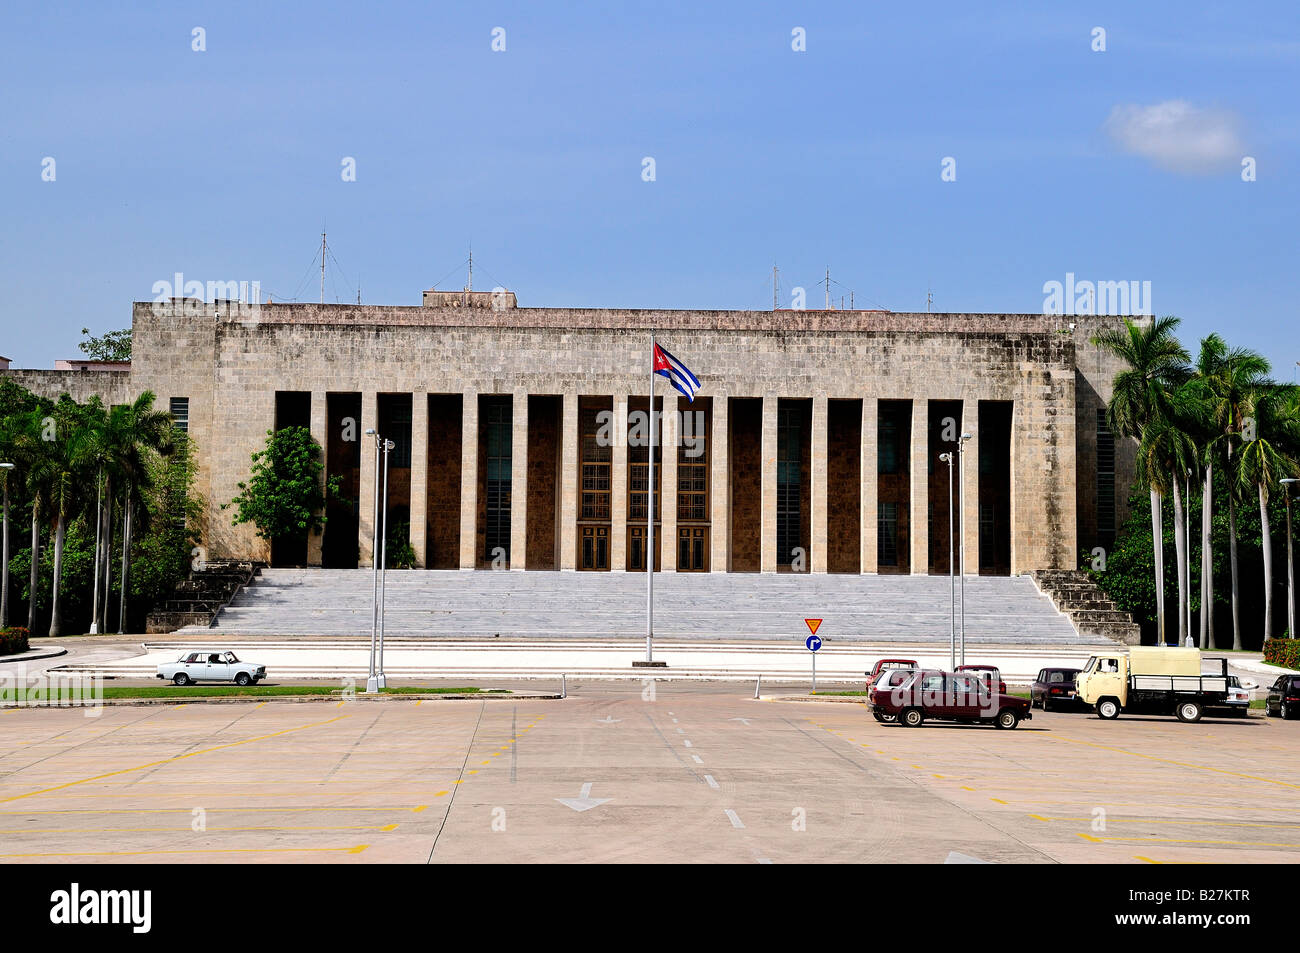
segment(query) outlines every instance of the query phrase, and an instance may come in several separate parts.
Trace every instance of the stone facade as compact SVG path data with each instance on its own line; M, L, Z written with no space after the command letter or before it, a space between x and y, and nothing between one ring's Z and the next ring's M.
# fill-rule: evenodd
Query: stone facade
M376 485L373 446L364 435L392 405L385 419L404 435L405 466L392 461L389 504L405 515L418 564L466 569L491 565L490 538L510 553L510 569L636 568L635 449L616 437L607 459L591 464L580 433L580 403L609 407L621 433L630 408L645 407L651 332L698 374L707 397L705 456L697 468L683 454L656 452L664 492L655 539L664 570L858 572L947 572L947 470L937 457L931 401L957 409L959 429L970 433L958 486L967 504L961 526L968 573L1073 568L1099 538L1097 410L1107 399L1117 363L1089 342L1096 331L1121 319L1077 317L1072 330L1055 318L1025 314L922 314L851 311L677 311L517 308L513 296L427 294L422 307L174 302L133 306L133 360L129 372L3 372L40 393L99 394L114 403L151 389L164 409L171 398L188 398L190 435L199 453L198 491L207 503L203 536L211 557L270 559L269 547L224 511L282 407L309 407L306 420L346 485L356 547L309 541L306 559L315 565L349 551L360 565L371 564ZM1133 447L1123 443L1114 461L1114 519L1118 523L1133 474ZM670 440L693 406L659 379ZM360 466L338 432L348 407L359 408ZM778 527L807 554L801 567L778 549ZM601 564L584 567L584 547L605 530ZM593 509L588 480L607 480L607 510ZM1008 539L1006 565L998 565L999 533ZM688 482L702 486L702 495L683 498Z

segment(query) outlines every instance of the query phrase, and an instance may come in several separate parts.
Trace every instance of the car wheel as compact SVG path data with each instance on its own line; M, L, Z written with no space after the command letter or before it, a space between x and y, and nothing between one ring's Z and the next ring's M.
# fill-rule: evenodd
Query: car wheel
M1290 710L1286 701L1280 702L1278 714L1282 720L1288 720L1291 716Z
M245 672L239 672L235 678L235 683L240 686L249 686L253 681L250 675Z
M899 723L906 727L917 727L921 726L924 720L924 715L920 708L909 708L902 711L898 717Z
M1119 704L1115 699L1107 698L1097 702L1096 711L1099 717L1106 720L1112 720L1118 717L1120 710Z
M176 673L173 678L173 683L177 686L185 686L189 684L191 680L187 674L183 672Z
M1195 723L1200 721L1204 710L1202 704L1196 701L1185 701L1178 703L1175 714L1179 720L1185 723Z
M997 716L996 721L997 727L1001 729L1012 729L1016 728L1020 719L1018 714L1013 709L1003 709Z
M1040 707L1043 712L1048 712L1050 709L1049 697L1045 694L1042 698Z

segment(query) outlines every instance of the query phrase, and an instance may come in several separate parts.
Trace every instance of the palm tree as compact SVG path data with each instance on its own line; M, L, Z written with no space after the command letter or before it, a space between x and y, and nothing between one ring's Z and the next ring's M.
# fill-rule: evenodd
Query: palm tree
M47 507L55 468L52 461L52 451L54 420L44 409L36 408L18 417L13 449L20 465L24 490L31 502L31 559L28 592L28 611L27 628L30 633L35 634L37 602L39 582L41 531L45 508Z
M1225 352L1218 363L1217 372L1206 380L1207 414L1217 434L1206 448L1207 460L1220 452L1224 452L1229 519L1229 554L1231 585L1231 606L1234 650L1242 650L1242 637L1240 621L1238 542L1236 511L1240 490L1235 449L1250 413L1251 401L1270 371L1270 363L1256 352L1242 348L1234 348Z
M132 404L115 406L108 415L106 465L119 481L122 495L122 547L118 631L124 633L129 587L129 572L133 514L138 512L147 520L146 494L153 481L151 463L160 455L169 455L174 448L171 414L154 408L155 394L146 390Z
M1255 488L1260 506L1265 595L1264 604L1264 641L1272 638L1272 546L1267 503L1270 490L1283 477L1295 476L1300 470L1300 463L1286 452L1295 422L1287 417L1286 412L1294 388L1290 385L1265 384L1256 393L1252 402L1252 416L1254 420L1254 439L1244 440L1240 456L1238 479L1241 489Z
M56 428L56 439L50 442L48 458L49 494L54 520L51 614L49 633L51 637L63 635L63 621L61 589L64 550L68 522L80 506L86 477L88 433L83 424L84 410L65 394L52 411Z
M1124 328L1109 329L1093 337L1093 343L1122 359L1129 367L1116 375L1107 411L1109 426L1113 433L1142 440L1146 428L1172 417L1171 391L1185 378L1189 355L1174 335L1180 319L1168 315L1142 326L1124 318ZM1150 488L1155 566L1155 586L1158 639L1161 645L1165 643L1164 576L1162 525L1162 483L1154 472L1147 470L1147 481Z
M1174 509L1175 556L1178 594L1178 643L1183 645L1188 635L1189 574L1187 570L1189 548L1184 517L1183 476L1195 462L1197 449L1191 434L1181 426L1179 418L1184 416L1184 408L1176 404L1170 416L1154 420L1145 427L1138 454L1138 476L1162 495L1172 490Z
M1212 444L1219 431L1215 415L1215 388L1223 373L1228 346L1216 332L1201 340L1199 353L1192 369L1193 376L1189 386L1193 388L1194 399L1199 405L1199 426L1195 437L1202 450L1199 461L1203 469L1202 491L1201 560L1201 608L1199 632L1199 647L1203 649L1215 647L1212 527L1214 455Z

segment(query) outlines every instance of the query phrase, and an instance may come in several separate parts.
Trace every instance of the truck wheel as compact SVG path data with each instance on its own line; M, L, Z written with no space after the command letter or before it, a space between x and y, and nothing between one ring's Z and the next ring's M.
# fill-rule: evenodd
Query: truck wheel
M235 683L240 686L247 686L251 684L252 680L248 672L239 672L235 678Z
M1179 702L1176 708L1176 715L1179 720L1185 723L1195 723L1200 721L1203 714L1203 707L1201 703L1193 700Z
M173 683L177 686L187 686L190 682L190 678L185 672L178 672L173 678Z
M1097 704L1096 711L1099 717L1106 720L1112 720L1117 718L1120 712L1120 707L1118 702L1112 698L1101 699Z
M1010 709L1004 709L997 715L996 722L998 729L1015 729L1020 719L1017 713Z
M921 726L924 720L923 712L917 708L906 708L898 715L898 720L900 724L906 727L917 727Z

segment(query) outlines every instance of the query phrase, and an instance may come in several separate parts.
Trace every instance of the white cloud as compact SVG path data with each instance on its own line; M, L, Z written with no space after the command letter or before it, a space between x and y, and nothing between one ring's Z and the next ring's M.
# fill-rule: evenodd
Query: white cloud
M1181 100L1172 100L1148 106L1123 105L1115 106L1105 124L1105 129L1124 151L1147 158L1160 167L1185 174L1210 174L1238 166L1245 151L1240 136L1240 120L1230 111L1200 108Z

